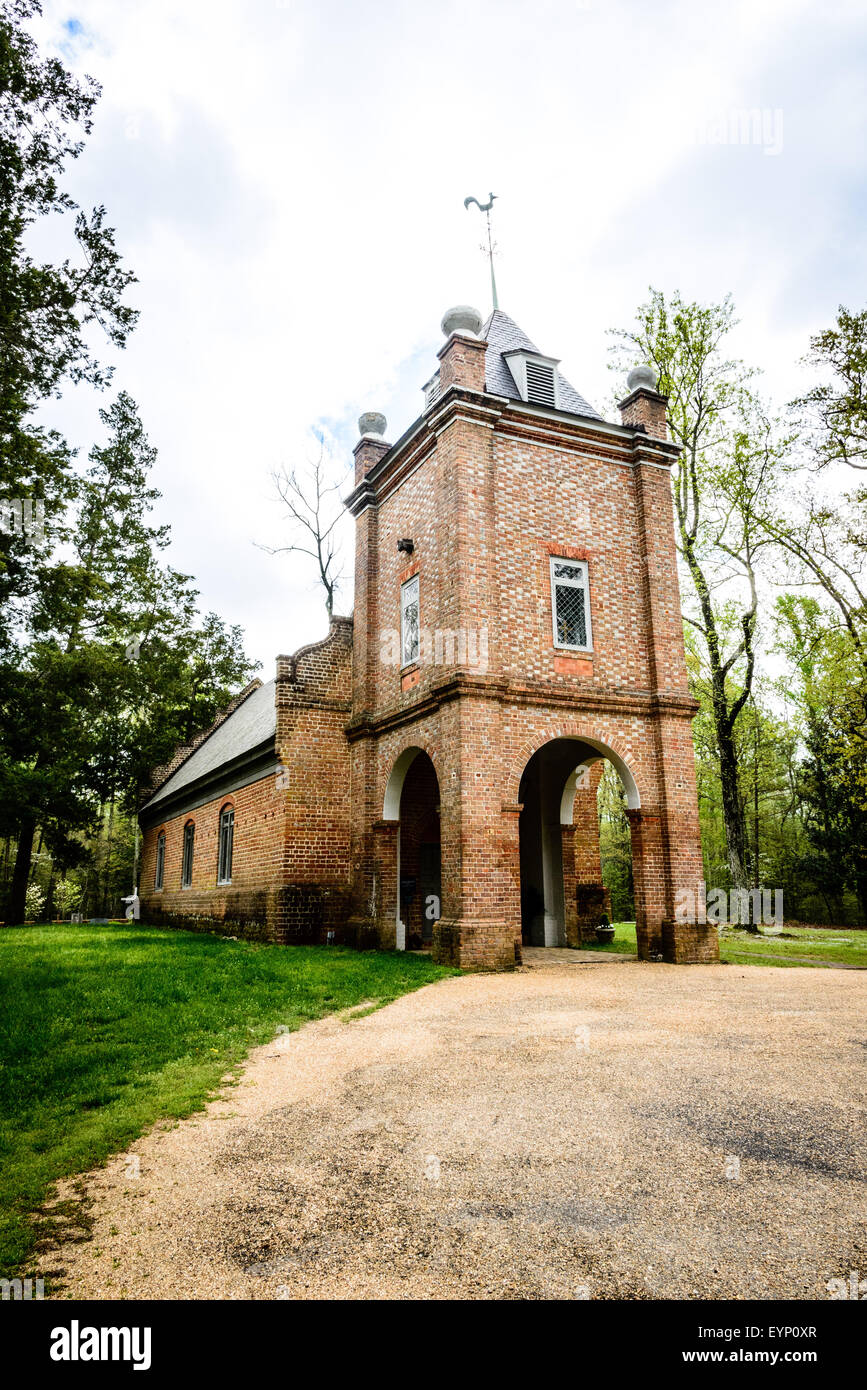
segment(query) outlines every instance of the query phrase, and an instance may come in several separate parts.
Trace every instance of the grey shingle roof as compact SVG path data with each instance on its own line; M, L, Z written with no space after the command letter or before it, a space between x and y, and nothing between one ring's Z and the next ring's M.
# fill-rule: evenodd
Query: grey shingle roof
M489 342L486 357L486 387L489 392L517 400L521 398L503 353L519 348L540 355L540 351L514 321L498 309L493 311L482 330L481 336ZM560 373L559 378L560 409L566 412L595 419L603 418Z
M152 808L181 789L188 786L276 736L275 680L271 680L257 689L213 732L169 778L146 804L142 811Z

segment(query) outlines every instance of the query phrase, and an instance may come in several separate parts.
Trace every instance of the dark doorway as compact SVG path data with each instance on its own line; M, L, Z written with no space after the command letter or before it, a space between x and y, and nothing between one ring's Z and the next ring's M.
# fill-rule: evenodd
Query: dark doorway
M405 927L405 942L407 949L419 949L432 943L434 922L441 916L441 856L439 802L439 787L433 763L426 753L419 752L406 772L400 799L399 855L400 917Z

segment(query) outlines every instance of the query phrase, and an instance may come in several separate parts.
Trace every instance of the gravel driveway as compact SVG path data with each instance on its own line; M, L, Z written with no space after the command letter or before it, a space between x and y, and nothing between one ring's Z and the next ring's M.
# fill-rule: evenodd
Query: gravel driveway
M865 973L733 966L680 967L534 951L531 962L515 974L451 977L359 1019L324 1019L253 1053L239 1085L197 1117L154 1132L83 1183L95 1225L91 1240L46 1251L44 1268L64 1271L64 1292L75 1297L240 1298L827 1298L826 1281L867 1269L864 1147Z

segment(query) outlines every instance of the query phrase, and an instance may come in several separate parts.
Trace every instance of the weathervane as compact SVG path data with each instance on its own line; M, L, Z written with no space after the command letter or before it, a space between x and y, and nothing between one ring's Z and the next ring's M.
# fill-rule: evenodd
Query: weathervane
M487 203L481 203L477 198L470 196L464 199L464 206L466 210L474 202L479 209L486 217L488 246L487 253L489 258L491 279L493 306L495 310L499 308L494 268L494 245L492 239L490 214L496 195L489 193L489 199Z

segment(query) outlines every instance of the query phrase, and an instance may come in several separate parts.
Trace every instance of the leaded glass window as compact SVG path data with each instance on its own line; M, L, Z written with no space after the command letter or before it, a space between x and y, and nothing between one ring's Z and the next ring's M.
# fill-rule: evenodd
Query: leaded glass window
M401 586L401 665L406 666L418 660L420 647L419 634L419 577L416 575Z
M569 560L551 557L551 574L553 631L555 646L578 650L592 650L592 643L589 598L588 568L586 562Z

